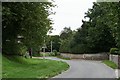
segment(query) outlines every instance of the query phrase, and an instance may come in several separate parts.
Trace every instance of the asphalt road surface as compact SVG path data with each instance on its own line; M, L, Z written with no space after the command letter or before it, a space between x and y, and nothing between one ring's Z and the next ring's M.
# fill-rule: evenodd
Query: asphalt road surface
M59 60L61 60L67 62L70 66L70 68L66 71L65 71L58 75L52 78L116 78L115 71L101 62L102 61L98 61L84 60L63 60L58 58L52 57L46 57L46 59Z

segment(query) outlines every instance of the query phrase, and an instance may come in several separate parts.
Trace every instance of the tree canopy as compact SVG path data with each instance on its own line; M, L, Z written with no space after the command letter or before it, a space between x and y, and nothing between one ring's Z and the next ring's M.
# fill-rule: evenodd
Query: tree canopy
M87 18L89 18L89 20L85 21L87 20L82 20L83 24L82 25L73 36L71 39L68 39L67 43L70 43L68 44L63 43L62 47L63 46L67 46L65 45L69 46L69 49L66 49L68 50L63 52L80 53L90 53L105 52L109 52L110 48L115 47L119 47L120 50L120 37L119 20L120 22L119 18L120 4L116 2L109 2L111 3L104 2L100 3L102 2L95 2L92 4L94 4L92 8L93 9L88 9L88 11L86 12L84 17ZM65 36L65 39L66 39L69 37L67 36ZM65 42L65 41L64 39L62 42Z
M2 3L3 8L2 13L2 19L3 39L3 53L6 54L20 54L16 52L19 51L20 47L24 47L29 48L33 47L34 48L39 48L40 44L41 46L43 41L44 41L44 37L45 37L49 29L50 30L52 28L51 23L52 25L52 21L47 17L50 15L55 13L49 8L54 7L54 5L50 2L8 2L10 3L5 2L7 3ZM18 50L17 48L18 46Z

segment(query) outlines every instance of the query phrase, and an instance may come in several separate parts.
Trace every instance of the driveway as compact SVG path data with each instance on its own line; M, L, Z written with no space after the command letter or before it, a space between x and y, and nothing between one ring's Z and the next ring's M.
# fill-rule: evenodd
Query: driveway
M102 61L98 61L84 60L77 60L79 59L75 60L64 60L54 57L46 57L46 59L58 60L59 62L59 60L62 61L60 60L67 62L70 66L70 68L66 71L52 78L116 78L115 71L109 67L102 63L100 62Z

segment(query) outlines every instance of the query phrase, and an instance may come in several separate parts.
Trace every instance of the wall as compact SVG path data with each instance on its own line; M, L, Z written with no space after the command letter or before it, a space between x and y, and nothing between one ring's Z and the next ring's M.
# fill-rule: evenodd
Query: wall
M79 59L92 60L104 60L109 59L109 57L107 53L103 53L89 54L75 54L65 53L61 53L61 56L66 57L73 59Z
M120 70L120 54L118 57L118 67Z
M120 70L120 54L119 56L117 55L110 55L109 58L110 61L112 61L118 65L118 66Z

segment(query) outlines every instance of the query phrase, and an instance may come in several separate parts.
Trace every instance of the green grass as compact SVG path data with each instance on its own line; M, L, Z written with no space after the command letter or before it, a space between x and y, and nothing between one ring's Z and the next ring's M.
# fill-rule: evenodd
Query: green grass
M2 54L0 52L0 80L2 77Z
M50 60L44 59L45 60L41 59L26 59L22 57L14 56L10 57L2 57L3 61L3 67L2 65L3 69L2 67L3 71L2 74L3 78L47 78L52 77L62 72L63 71L67 70L69 67L67 63L59 61Z
M61 56L56 56L59 58L66 60L72 60L70 58L66 58Z
M108 60L104 60L103 63L110 67L114 69L117 69L118 68L117 64L116 64L113 62Z
M53 53L48 52L44 54L42 51L40 54L36 53L33 54L34 57L40 57L47 56L45 57L50 56L55 56L55 54Z

